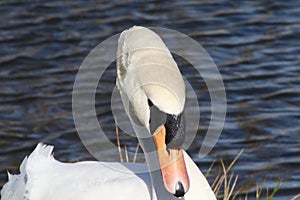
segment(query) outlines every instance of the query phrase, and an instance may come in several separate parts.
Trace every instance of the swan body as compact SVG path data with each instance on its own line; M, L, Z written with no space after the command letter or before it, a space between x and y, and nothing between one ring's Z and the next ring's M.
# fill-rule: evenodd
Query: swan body
M132 172L135 170L147 169L146 165L142 163L129 163L109 162L86 161L74 163L65 163L57 161L53 156L53 146L44 145L40 143L30 155L24 159L20 167L20 174L16 175L9 174L9 180L2 189L1 194L1 200L22 200L26 199L35 200L97 200L102 199L127 200L151 200L151 196L156 200L157 198L152 190L151 179L149 173L142 173L136 174ZM188 170L195 179L191 179L191 188L184 198L187 200L203 199L208 200L216 199L206 179L189 156L185 152L184 156L188 164ZM120 170L115 170L117 168Z
M125 163L88 161L73 163L63 163L53 159L53 146L38 144L34 151L22 161L19 175L8 175L9 180L3 187L1 191L1 200L7 200L96 200L102 199L127 200L153 200L178 199L183 196L185 200L215 200L216 198L207 181L194 162L182 148L184 137L184 126L181 113L183 112L185 100L185 89L184 82L176 63L168 49L159 36L152 31L143 27L135 26L121 33L118 43L117 64L117 83L126 113L129 117L145 154L146 164L136 163ZM132 117L136 117L138 122L146 129L138 129ZM135 173L142 170L150 172L144 173ZM161 115L165 121L159 121ZM152 155L152 151L158 152ZM160 166L159 170L154 166ZM154 111L159 114L154 115Z

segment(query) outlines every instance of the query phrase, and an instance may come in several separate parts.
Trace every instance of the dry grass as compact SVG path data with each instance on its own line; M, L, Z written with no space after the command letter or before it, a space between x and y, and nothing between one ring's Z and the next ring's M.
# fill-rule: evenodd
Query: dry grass
M216 197L221 200L248 200L248 193L244 194L243 189L242 187L238 188L236 188L237 183L238 179L238 175L234 175L234 173L230 172L230 171L237 161L243 152L243 150L242 149L239 153L230 164L226 167L222 159L220 160L221 166L221 174L217 175L212 185L212 188L215 193ZM256 185L255 199L258 200L272 200L275 196L275 194L279 191L281 183L280 180L276 185L273 190L269 190L269 188L265 188L265 189L257 184ZM300 193L298 194L289 200L296 200L300 199ZM211 172L214 165L214 162L210 167L206 176Z
M115 130L116 134L117 144L119 155L120 162L124 162L123 154L121 149L122 149L121 147L119 133L118 124L115 118ZM125 143L124 148L125 163L126 162L133 162L135 163L137 158L138 152L140 146L141 145L137 144L133 159L131 160L133 161L130 161L129 156L127 149L127 145Z
M229 174L229 172L232 168L236 162L243 152L243 150L242 150L229 165L228 167L225 167L225 165L222 159L220 160L222 168L222 173L218 175L217 176L214 181L211 187L212 187L213 190L216 196L222 196L222 199L225 200L235 199L238 194L239 190L235 191L236 184L238 179L238 175L234 175L233 173ZM223 191L220 189L223 188ZM213 166L212 164L211 169ZM212 169L208 170L211 171L211 170Z
M244 197L240 197L243 195L242 188L236 188L238 180L238 175L235 175L231 170L236 163L239 158L242 154L244 150L241 150L236 157L232 160L228 166L225 165L222 159L220 160L221 166L221 173L217 175L213 182L211 186L217 198L221 200L248 200L248 193L244 194ZM265 190L265 196L262 196L264 188L256 184L256 197L255 195L256 200L272 200L276 193L280 187L280 182L279 182L271 192L267 187ZM116 130L117 142L119 153L120 162L124 162L120 141L118 127L116 122ZM124 145L125 162L130 162L128 155L127 147L128 146ZM138 149L139 149L139 144L137 144L134 156L132 162L136 162ZM213 162L205 175L207 177L211 172L214 166ZM300 199L300 193L292 198L289 200L296 200Z

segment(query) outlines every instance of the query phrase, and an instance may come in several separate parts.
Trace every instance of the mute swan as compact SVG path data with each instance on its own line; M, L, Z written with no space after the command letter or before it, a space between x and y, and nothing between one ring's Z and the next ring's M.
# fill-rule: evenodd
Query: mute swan
M34 200L80 200L119 199L128 200L136 199L140 200L153 199L165 200L173 199L200 200L198 199L212 200L216 198L207 181L194 162L182 148L184 137L184 121L182 116L185 100L185 86L179 70L168 49L158 35L144 27L135 26L121 33L118 44L117 67L117 85L120 92L125 110L130 119L145 155L147 164L137 163L119 163L115 162L107 163L92 161L88 161L73 163L63 163L55 160L52 154L53 146L38 144L34 151L22 161L19 175L8 175L9 180L3 187L1 193L1 200L19 200L23 199ZM148 169L149 173L133 173L138 169Z

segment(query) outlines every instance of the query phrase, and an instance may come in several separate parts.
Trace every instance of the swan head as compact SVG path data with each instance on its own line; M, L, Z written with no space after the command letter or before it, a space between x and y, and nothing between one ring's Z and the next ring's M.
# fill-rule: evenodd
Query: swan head
M152 137L156 150L165 189L176 197L182 197L189 190L189 179L186 168L184 159L182 146L185 138L185 125L183 117L183 113L185 101L185 86L183 78L171 54L159 36L147 28L136 26L128 30L123 31L120 36L118 43L117 62L117 85L120 92L126 114L128 115L134 127L145 127L147 131L136 131L137 138ZM147 152L145 144L143 150Z

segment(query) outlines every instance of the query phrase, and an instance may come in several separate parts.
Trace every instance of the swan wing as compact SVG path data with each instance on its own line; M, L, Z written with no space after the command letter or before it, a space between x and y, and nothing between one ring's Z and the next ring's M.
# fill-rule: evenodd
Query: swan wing
M9 180L4 186L1 192L2 200L22 200L26 199L35 200L81 200L118 199L122 200L131 199L151 199L152 189L150 175L147 173L134 174L134 170L146 171L146 165L139 163L130 163L124 164L115 162L110 163L104 162L88 161L73 163L63 163L55 160L52 154L53 146L47 146L42 144L38 144L35 150L31 153L29 157L25 158L21 166L19 175L9 175Z

